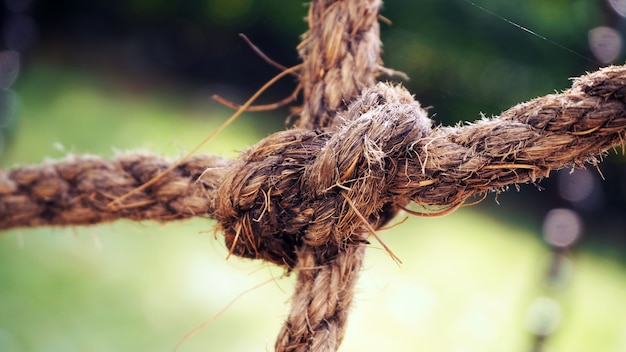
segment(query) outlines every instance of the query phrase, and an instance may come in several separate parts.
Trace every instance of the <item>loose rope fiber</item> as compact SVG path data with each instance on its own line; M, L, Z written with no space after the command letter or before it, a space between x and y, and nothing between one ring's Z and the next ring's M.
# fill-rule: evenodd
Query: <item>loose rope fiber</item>
M338 115L342 125L322 130L293 129L274 134L246 152L234 163L210 156L197 155L186 161L156 184L134 195L120 208L109 208L110 201L142 184L170 165L168 161L152 155L124 155L110 162L92 156L74 157L61 161L0 171L0 229L29 226L84 225L122 218L165 221L196 216L210 216L219 220L229 247L235 255L267 260L300 273L292 312L277 342L277 350L306 350L330 335L339 339L329 345L338 346L354 283L356 274L366 240L354 210L347 206L346 197L378 228L410 200L425 205L456 206L468 198L519 183L536 182L554 170L573 165L596 164L606 150L623 145L626 132L626 67L612 66L576 79L572 88L560 94L549 95L515 106L496 118L484 119L465 126L431 128L426 115L403 89L381 83L365 91L345 112ZM319 306L321 301L342 309L320 313L306 310ZM319 339L311 339L311 320L326 329ZM346 291L335 292L336 302L315 294L332 292L340 286ZM313 290L315 283L329 288ZM357 260L346 261L346 254Z
M124 218L138 221L145 220L167 221L211 214L216 189L226 170L227 162L219 157L203 155L194 156L183 162L147 191L134 193L123 206L111 207L110 203L115 199L133 190L168 168L173 163L161 157L147 154L120 155L116 160L104 160L95 156L71 156L62 161L48 162L42 165L19 167L9 171L0 171L0 230L16 227L84 225L106 222Z
M298 49L303 60L300 76L304 97L301 117L295 128L270 135L232 162L201 154L175 164L160 157L146 154L122 155L110 161L91 156L70 157L66 160L0 171L0 229L30 226L59 226L92 224L119 219L170 221L198 216L216 218L232 255L269 261L298 274L291 310L275 344L276 351L336 351L343 338L349 307L371 229L380 228L411 202L452 210L471 197L520 183L536 182L554 170L569 166L595 165L607 150L623 145L626 128L626 67L608 67L576 79L571 89L562 93L545 96L511 108L498 117L462 126L433 128L427 114L403 87L374 82L377 75L385 70L381 65L377 22L380 0L314 0L309 7L309 29ZM135 192L121 202L113 202L173 166L173 170L150 185Z
M611 66L575 79L573 87L559 94L548 95L515 106L495 118L485 118L464 126L436 127L426 134L424 124L416 124L415 139L403 140L403 146L393 148L404 150L404 154L386 162L394 167L386 178L387 184L378 183L377 191L389 199L409 199L419 204L451 207L470 197L520 183L537 182L552 171L569 166L595 165L606 151L623 145L626 131L626 66ZM335 147L322 149L335 133L342 133L341 126L322 130L294 129L275 133L246 152L235 162L207 155L197 155L184 162L162 181L135 195L120 208L108 207L110 201L143 183L171 165L172 161L154 155L144 154L121 155L115 160L106 160L93 156L72 156L65 160L0 170L0 229L36 226L60 226L92 224L120 219L168 221L198 216L216 217L216 213L227 214L233 210L215 208L225 205L216 204L217 189L224 186L226 174L247 174L250 180L264 174L270 184L275 185L292 175L294 192L271 190L268 198L275 199L300 192L300 179L315 173L305 168L331 169L332 177L347 180L346 171L358 169L346 155L346 150L358 150L368 143L342 147L333 158L344 165L330 166L314 163L321 152L328 153ZM400 126L401 122L392 120L394 109L409 107L417 113L416 102L402 103L407 93L396 87L380 84L365 91L350 111L358 116L365 115L359 108L365 99L391 92L402 96L393 103L377 107L378 119L390 126ZM247 189L259 206L240 204L237 209L256 209L259 215L264 211L271 214L277 209L264 206L269 187L265 190ZM373 131L358 129L359 136L351 136L349 140L370 140ZM397 130L382 126L379 130L380 138L389 138ZM329 180L310 180L307 185L329 186ZM310 218L310 211L300 209L294 212ZM255 154L262 171L254 169ZM333 163L331 155L319 159ZM237 199L239 191L225 198ZM408 119L422 120L409 114Z

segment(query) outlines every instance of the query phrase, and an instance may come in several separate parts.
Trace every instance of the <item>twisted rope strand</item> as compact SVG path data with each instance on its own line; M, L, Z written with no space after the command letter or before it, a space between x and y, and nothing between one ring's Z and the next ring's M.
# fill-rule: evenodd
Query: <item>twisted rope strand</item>
M381 66L378 15L382 0L317 0L311 2L308 15L309 30L303 36L298 49L304 65L300 75L303 84L304 102L300 120L296 126L308 129L313 129L327 127L333 125L336 113L346 109L347 105L355 99L363 89L374 85Z
M353 292L360 270L365 251L365 245L347 246L342 254L331 257L329 261L323 263L319 261L318 255L311 251L300 251L298 258L298 277L292 302L292 309L276 341L276 352L336 351L342 341L349 308L353 298Z
M468 126L439 128L413 146L418 158L407 159L407 173L411 175L409 185L407 178L397 180L392 192L404 194L417 203L435 205L451 205L462 201L473 195L500 190L511 184L533 182L548 176L550 172L568 166L582 167L586 162L595 166L606 150L624 145L626 121L626 66L612 66L576 79L572 88L562 93L545 96L516 106L506 111L498 118L484 119ZM432 184L409 191L411 185L431 179Z
M42 165L21 167L8 171L0 171L0 230L15 227L85 225L105 222L125 218L138 221L147 220L167 221L207 215L213 212L215 190L227 169L227 162L221 158L205 155L193 156L181 164L151 187L132 195L124 206L114 209L108 206L112 200L131 191L169 167L171 162L161 157L145 154L120 155L116 160L106 160L93 156L71 156L62 161L46 163Z
M396 88L379 85L365 92L341 117L345 124L325 131L289 130L271 136L243 155L237 163L230 163L215 157L198 155L183 163L159 182L129 199L126 207L114 211L106 206L109 201L143 183L171 165L167 160L151 155L126 155L110 162L91 156L73 157L59 162L0 171L0 229L24 226L74 225L92 224L122 218L165 221L206 215L218 217L233 210L222 203L217 190L234 182L226 176L235 172L257 180L258 185L247 181L226 193L231 202L237 198L234 216L237 221L270 219L291 214L284 220L266 223L242 238L234 254L268 260L297 270L299 277L293 308L277 342L277 350L292 350L297 346L315 346L326 340L330 352L341 340L352 288L358 272L359 263L352 261L347 264L345 255L359 257L352 248L363 249L366 240L359 234L358 221L343 232L332 231L324 238L313 237L325 232L322 219L335 218L334 211L347 209L340 203L331 203L329 216L318 208L301 208L329 195L333 181L309 179L307 187L302 188L300 182L307 169L316 165L316 156L327 153L324 148L334 135L353 130L361 136L344 137L346 141L370 141L369 146L345 146L340 155L330 154L322 161L330 163L334 180L348 188L351 199L361 207L372 198L357 198L366 194L353 185L367 173L377 181L374 188L367 188L379 200L360 211L380 227L376 219L387 216L376 212L388 204L405 204L408 199L419 203L452 206L475 194L498 190L516 183L535 182L553 170L572 165L595 164L605 151L624 144L626 130L626 66L605 68L577 79L570 90L517 105L496 118L482 120L466 126L441 127L408 138L409 130L397 126L412 126L423 132L423 125L401 120L407 117L415 119L416 113L393 114L415 103L404 100L402 92L397 99L378 99ZM318 313L312 308L320 309L318 295L336 291L336 287L343 287L336 295L344 303L331 305L337 310ZM378 130L352 128L366 115L377 120ZM221 219L228 240L232 222L227 216ZM308 186L313 194L310 199L296 199ZM380 105L363 110L364 101L379 101ZM311 281L326 285L328 291L314 290ZM324 317L314 327L309 320L319 314ZM382 161L384 167L372 169L372 160ZM292 199L301 204L299 208L287 208ZM260 180L261 176L272 181L269 188ZM260 172L249 161L253 161L267 171ZM324 277L341 277L339 281L328 280ZM340 212L338 219L345 219L348 214ZM251 241L255 243L253 250L246 249ZM387 156L399 152L395 160ZM290 224L282 228L281 221Z
M623 145L626 129L626 67L609 67L577 79L570 90L519 104L496 118L484 119L465 126L431 128L428 116L404 89L374 82L381 68L377 18L381 0L314 0L309 10L309 29L298 49L303 59L301 78L305 100L298 128L272 134L231 163L212 156L197 156L176 164L152 155L126 155L109 162L92 156L70 157L64 161L0 171L0 230L22 226L81 225L122 219L167 221L209 215L218 220L233 255L267 260L295 271L298 277L291 310L276 342L276 351L336 351L343 338L348 311L367 242L362 217L379 229L409 202L454 208L473 195L502 190L508 185L536 181L554 170L570 165L596 164L606 150ZM169 168L174 168L145 189L129 193ZM113 208L106 205L123 194L129 195L123 206Z
M407 197L421 204L450 206L465 198L518 183L533 182L549 175L550 171L570 165L581 166L587 162L594 164L605 151L623 145L626 131L626 66L611 66L576 79L572 89L517 105L502 113L500 117L482 120L465 126L439 127L415 141L405 141L410 147L405 157L393 162L400 171L389 182L388 192L396 196ZM114 212L106 207L106 202L148 180L158 171L167 168L171 162L154 154L123 155L110 161L91 156L70 157L65 160L34 166L17 167L11 170L0 170L0 229L31 226L61 226L90 224L123 218L164 221L199 216L213 216L220 205L215 203L216 191L229 171L236 169L235 164L210 155L196 155L183 164L165 180L134 198L127 207ZM287 140L279 151L292 160L292 168L282 170L274 177L277 183L306 165L293 162L299 154L311 164L332 134L301 130L278 132L276 136ZM260 162L283 156L273 155L267 139L255 147L265 151L258 155ZM303 147L299 149L287 149L289 143ZM280 196L276 189L269 196ZM306 211L300 210L300 216L308 216ZM242 158L252 154L248 151ZM242 174L251 171L239 170Z
M346 110L349 104L357 98L362 90L373 85L381 63L378 17L382 0L317 0L311 2L308 15L309 31L303 35L302 43L298 48L303 61L301 76L304 99L303 108L297 126L310 130L324 128L338 124L337 114ZM343 338L348 309L353 295L353 288L359 273L365 247L365 239L354 239L349 245L328 243L316 246L314 238L330 229L312 227L308 232L309 243L300 246L298 236L290 238L286 242L289 246L296 245L297 258L283 256L283 264L293 259L297 265L298 284L293 297L291 312L280 333L275 346L277 351L310 351L329 352L336 351ZM301 224L309 210L305 208L301 214L294 213L296 221L290 226ZM312 213L319 219L334 213L331 203L324 213ZM339 237L359 237L344 232ZM294 248L287 247L288 253L294 253ZM353 227L345 230L351 232L356 229L353 223ZM270 187L266 192L269 204ZM335 209L341 204L336 202ZM284 244L278 247L280 252Z
M582 166L586 162L594 163L605 151L623 145L626 128L626 66L612 66L578 78L571 89L559 94L548 95L513 107L498 117L463 126L434 128L431 133L413 141L405 141L410 147L406 155L393 163L400 171L390 180L387 192L399 197L407 197L421 204L450 206L472 195L497 190L516 183L533 182L549 175L550 171L570 165ZM138 154L121 156L109 162L93 156L70 157L63 161L34 166L18 167L8 171L0 170L0 229L29 226L80 225L109 221L121 218L164 221L199 216L213 216L221 205L215 204L216 190L228 172L236 169L233 163L209 155L196 155L182 165L165 180L134 198L126 208L116 211L106 208L106 202L149 179L158 171L167 168L171 162L153 155ZM287 176L308 165L293 162L297 157L311 164L332 134L300 130L281 131L274 136L288 139L272 158L284 157L293 161L292 167L283 169L275 177L275 182L286 182ZM266 139L255 148L265 150L259 156L259 162L268 162L273 152ZM303 147L299 149L287 149L289 143ZM299 216L308 216L306 209L300 209ZM279 196L278 190L274 190L269 197ZM242 174L251 171L239 170Z

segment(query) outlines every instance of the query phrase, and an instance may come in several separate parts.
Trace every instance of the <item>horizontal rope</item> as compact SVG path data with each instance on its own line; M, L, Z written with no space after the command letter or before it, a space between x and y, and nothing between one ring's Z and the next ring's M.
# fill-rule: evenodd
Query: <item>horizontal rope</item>
M572 88L560 94L552 94L515 106L496 118L485 119L463 126L434 128L430 133L410 142L405 154L390 164L397 169L384 188L385 197L399 203L410 200L421 204L453 206L473 195L496 190L517 183L534 182L549 175L550 171L570 165L582 166L586 162L595 163L597 157L607 150L622 145L626 128L625 100L626 84L626 67L612 66L578 78ZM0 229L29 226L72 225L91 224L119 219L168 221L196 216L213 216L216 211L214 202L216 189L236 163L205 155L197 155L184 162L160 182L126 200L123 207L113 208L108 205L112 200L137 187L167 168L172 163L153 154L122 155L111 162L92 156L70 157L66 160L0 171ZM291 134L301 136L293 139L294 145L302 142L302 137L310 140L303 150L305 159L312 161L312 157L321 151L332 131L309 131L296 129L276 133L273 137ZM294 164L291 169L273 177L275 181L306 166ZM256 199L261 203L257 210L260 214L265 203L260 192ZM308 216L308 211L302 211L301 216ZM278 154L267 158L283 158ZM267 145L266 139L258 145Z
M207 215L213 212L213 202L215 191L226 169L227 161L217 157L205 155L196 155L185 161L151 187L141 192L136 192L127 199L123 205L114 207L110 205L113 200L133 190L168 168L172 162L164 158L147 154L120 155L116 160L104 160L95 156L71 156L61 161L47 162L43 165L19 167L9 171L0 171L0 229L29 226L84 225L105 222L125 218L138 221L147 220L167 221Z
M289 267L297 263L297 249L304 245L323 248L328 245L343 247L356 243L363 224L359 219L364 216L375 228L383 225L410 201L452 209L474 195L501 190L509 185L536 181L549 175L550 171L570 165L595 164L598 156L609 148L622 145L626 128L626 117L623 94L626 75L625 67L610 67L578 79L569 91L536 99L506 111L499 118L485 119L464 126L431 128L425 113L405 90L380 83L364 92L339 118L343 123L330 129L315 131L295 129L274 133L240 157L219 187L214 215L221 225L232 253L245 257L258 258Z
M464 126L431 128L425 113L402 88L379 84L366 90L344 111L337 113L335 126L320 130L294 129L273 134L232 162L206 155L197 155L179 163L172 171L148 187L132 194L121 204L112 201L142 185L171 166L172 162L158 156L146 154L121 155L114 160L105 160L92 156L71 156L64 160L0 171L0 229L33 226L87 225L120 219L168 221L198 216L216 218L223 230L227 244L233 254L272 262L299 273L293 308L277 340L276 350L335 351L342 338L346 317L366 240L362 219L367 219L373 227L381 227L409 202L453 208L475 195L503 189L510 185L536 181L549 175L550 171L572 165L596 164L606 150L623 145L626 129L626 67L605 68L577 79L569 90L519 104L495 118L481 120Z

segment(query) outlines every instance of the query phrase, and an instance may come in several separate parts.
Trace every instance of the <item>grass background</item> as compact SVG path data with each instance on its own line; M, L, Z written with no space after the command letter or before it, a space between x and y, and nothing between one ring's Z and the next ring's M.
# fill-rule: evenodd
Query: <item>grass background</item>
M247 289L272 278L276 279L244 296L184 345L182 351L269 351L287 311L293 286L292 279L270 265L237 258L225 259L227 252L219 235L214 240L211 221L195 220L166 224L119 222L90 227L22 229L0 232L0 351L170 351L186 334L224 308L232 300ZM405 263L398 267L375 242L368 251L342 351L529 351L532 340L526 328L530 307L537 298L546 295L560 303L561 323L550 342L550 351L626 351L626 272L622 263L582 249L572 254L572 273L561 289L551 290L542 284L550 255L535 228L517 222L509 222L469 207L442 218L411 218L399 227L380 233L385 241ZM145 150L176 157L191 149L231 113L209 102L203 94L159 87L139 92L111 77L59 66L34 65L18 79L19 112L10 142L1 159L3 168L61 158L70 153L90 153L112 158L118 152ZM245 114L201 151L232 157L275 129L276 125L263 123L263 114Z

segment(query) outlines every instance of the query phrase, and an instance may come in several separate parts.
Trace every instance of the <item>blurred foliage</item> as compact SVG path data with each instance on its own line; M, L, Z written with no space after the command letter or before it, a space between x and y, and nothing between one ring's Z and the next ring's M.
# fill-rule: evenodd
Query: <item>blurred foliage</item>
M597 26L609 24L602 2L582 0L552 1L499 0L411 1L386 1L382 14L394 22L391 26L381 24L386 65L407 73L411 79L406 84L424 104L433 106L439 120L448 124L460 120L474 120L480 112L496 114L517 102L565 88L569 85L567 79L581 74L598 66L589 50L588 31ZM275 71L257 58L236 35L240 32L245 33L271 57L286 65L297 63L296 47L299 35L306 30L306 7L299 1L242 0L155 1L143 0L103 2L66 1L34 4L33 13L41 27L42 42L60 46L65 50L54 53L70 60L76 55L83 59L90 52L96 62L98 56L113 56L119 70L135 71L135 75L147 72L154 75L172 75L200 85L229 83L253 91ZM282 83L277 89L284 95L293 84ZM518 26L522 26L537 34L533 35Z
M437 119L448 123L458 120L470 121L476 119L481 111L488 115L495 114L521 101L568 87L568 78L582 74L598 65L591 59L587 60L580 56L593 57L588 49L587 32L592 28L602 24L600 3L583 0L565 1L509 1L487 0L472 2L460 0L456 1L390 1L386 3L384 14L394 21L394 25L385 29L382 36L388 65L408 73L412 80L407 84L420 100L429 105L434 105ZM517 26L522 26L537 34L533 35Z

